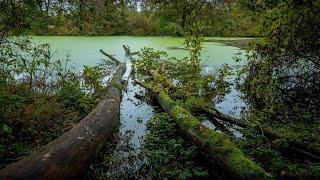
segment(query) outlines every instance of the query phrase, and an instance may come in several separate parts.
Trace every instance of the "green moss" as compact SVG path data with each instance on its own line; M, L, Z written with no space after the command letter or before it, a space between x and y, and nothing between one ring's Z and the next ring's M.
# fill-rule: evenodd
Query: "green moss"
M207 104L204 99L195 97L193 96L191 96L187 98L183 104L180 105L189 110L196 110L202 107L205 107Z
M120 91L123 91L124 89L123 85L119 83L112 83L111 85L116 88Z
M179 126L186 134L191 133L193 137L196 137L199 142L195 142L203 146L209 152L207 156L214 161L217 161L223 164L224 168L228 169L227 171L231 172L235 177L250 179L271 179L271 177L259 166L249 159L245 157L243 153L232 143L226 135L214 131L209 129L203 125L188 111L180 106L175 104L174 102L165 92L161 91L158 96L159 101L165 102L162 105L164 109L168 109L172 117ZM170 109L165 106L170 105Z

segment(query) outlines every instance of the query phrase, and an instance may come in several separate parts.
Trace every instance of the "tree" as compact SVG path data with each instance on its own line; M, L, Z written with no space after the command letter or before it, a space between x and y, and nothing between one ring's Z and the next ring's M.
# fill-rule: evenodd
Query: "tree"
M34 18L36 11L34 7L36 2L35 1L13 0L2 0L4 1L0 1L0 13L1 11L0 18L0 43L4 41L6 36L10 34L18 34L22 33L28 28L29 28L33 18Z
M256 108L262 111L266 111L273 120L284 121L294 120L297 121L307 121L316 120L320 114L319 108L320 102L318 95L320 94L320 48L319 50L320 36L320 2L309 0L291 0L287 1L257 1L253 4L244 4L253 11L264 12L261 26L266 36L266 41L262 44L258 44L256 51L251 57L246 72L247 74L243 88L248 100L254 104Z

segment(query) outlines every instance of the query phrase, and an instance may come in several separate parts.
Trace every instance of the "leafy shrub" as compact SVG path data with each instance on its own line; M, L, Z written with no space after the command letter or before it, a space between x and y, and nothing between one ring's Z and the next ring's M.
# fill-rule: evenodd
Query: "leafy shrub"
M92 108L94 105L94 99L90 96L88 95L80 89L80 85L79 82L64 82L64 84L59 92L58 97L60 102L67 108L72 108L82 114L88 113Z
M0 159L1 161L0 168L9 163L16 161L59 136L68 129L80 118L92 110L96 103L96 98L98 98L104 93L100 80L100 73L96 67L85 67L85 73L83 78L72 71L68 64L69 60L53 60L49 44L34 44L30 38L13 38L8 40L4 43L0 44L0 133ZM86 88L94 89L93 93L86 92Z
M222 67L218 75L206 74L201 71L201 53L203 38L198 35L190 35L185 41L185 47L189 50L190 56L181 59L177 59L173 57L169 57L167 53L163 51L155 51L151 48L143 48L139 54L139 57L133 61L135 67L142 79L149 76L149 70L155 70L164 78L155 79L151 80L157 85L162 84L161 80L167 79L171 83L173 87L164 87L172 97L178 100L186 101L190 97L202 99L206 102L210 102L214 99L219 100L223 98L225 94L229 92L229 83L225 79L230 73L228 66Z
M147 167L148 171L148 176L154 179L160 179L158 178L169 179L185 179L204 178L209 175L205 168L199 165L196 159L199 155L198 147L194 145L185 140L178 132L178 128L174 122L174 121L169 118L167 114L163 113L157 113L159 114L154 114L153 118L149 121L147 125L148 129L145 146L148 159L148 163Z

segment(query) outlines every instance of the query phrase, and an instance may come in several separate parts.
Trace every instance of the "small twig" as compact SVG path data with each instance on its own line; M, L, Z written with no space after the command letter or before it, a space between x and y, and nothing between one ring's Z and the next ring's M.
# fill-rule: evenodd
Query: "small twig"
M320 157L311 153L298 148L294 148L296 151L306 156L312 157L313 158L319 161L320 161Z
M266 141L268 145L269 151L271 148L271 146L269 141L266 137L264 133L263 129L261 125L258 121L253 121L258 124L261 131L261 134L262 136Z

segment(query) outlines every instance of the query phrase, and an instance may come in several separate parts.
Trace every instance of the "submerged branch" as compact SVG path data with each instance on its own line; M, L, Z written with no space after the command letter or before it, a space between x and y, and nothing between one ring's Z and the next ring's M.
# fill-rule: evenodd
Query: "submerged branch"
M246 123L248 122L242 120L226 114L222 113L216 109L207 108L203 107L200 107L201 110L207 114L212 116L221 120L229 123L232 124L236 125L243 128L247 128L249 127L249 123Z
M118 66L120 64L123 63L111 55L105 52L101 49L100 48L100 52L104 55L107 56L110 60L114 61Z

